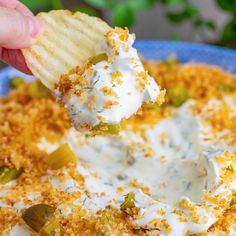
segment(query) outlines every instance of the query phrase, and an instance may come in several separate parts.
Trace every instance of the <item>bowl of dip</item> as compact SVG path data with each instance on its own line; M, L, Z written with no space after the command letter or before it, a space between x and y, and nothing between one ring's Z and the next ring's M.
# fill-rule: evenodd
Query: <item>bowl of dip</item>
M75 235L165 235L169 236L202 235L236 235L235 215L236 197L236 91L235 81L236 65L236 51L214 46L194 43L148 40L138 40L134 45L144 60L145 67L162 88L166 88L166 103L160 107L145 105L143 111L130 118L122 124L122 130L119 136L103 136L89 137L71 127L70 122L64 110L58 105L53 97L31 97L29 93L31 82L10 93L9 79L19 76L30 82L35 79L31 76L27 76L12 68L8 67L0 71L0 134L0 157L4 157L4 163L13 163L18 172L8 167L6 173L13 171L18 174L6 182L5 173L0 176L0 216L11 216L5 225L4 217L0 217L0 232L7 232L11 235L29 235L34 231L40 230L39 224L33 222L31 217L36 208L41 218L45 208L49 211L54 223L54 228ZM166 60L171 56L177 58L179 62L170 63ZM57 156L58 162L52 161Z

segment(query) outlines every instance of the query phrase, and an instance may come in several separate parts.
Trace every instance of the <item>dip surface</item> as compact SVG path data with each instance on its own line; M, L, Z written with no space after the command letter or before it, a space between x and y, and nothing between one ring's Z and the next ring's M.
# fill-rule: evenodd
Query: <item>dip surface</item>
M161 86L167 89L166 103L160 107L155 104L146 104L141 112L121 123L121 131L119 136L104 136L88 137L70 127L70 119L52 97L32 98L28 93L30 84L25 85L0 100L0 164L9 168L23 169L18 178L5 184L0 184L0 231L2 235L37 235L22 219L22 213L28 208L36 204L46 204L56 208L54 215L60 224L63 235L170 235L174 236L191 235L236 235L235 224L236 155L236 98L235 77L218 68L202 65L185 65L150 62L144 62L144 66ZM77 164L69 162L54 170L45 160L52 152L66 142L78 160ZM179 91L186 93L185 97L179 95Z

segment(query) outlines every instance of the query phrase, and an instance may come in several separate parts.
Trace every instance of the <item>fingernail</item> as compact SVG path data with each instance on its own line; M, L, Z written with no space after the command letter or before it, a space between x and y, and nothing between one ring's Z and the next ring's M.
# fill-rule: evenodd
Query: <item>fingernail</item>
M39 19L38 19L35 17L33 17L29 16L28 19L29 26L29 30L31 37L34 37L39 33L42 26L42 24Z

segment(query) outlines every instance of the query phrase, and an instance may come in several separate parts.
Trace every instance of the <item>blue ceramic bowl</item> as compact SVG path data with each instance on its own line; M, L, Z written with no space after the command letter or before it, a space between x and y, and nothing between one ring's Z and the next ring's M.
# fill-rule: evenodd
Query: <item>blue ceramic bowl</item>
M155 40L139 40L134 44L140 54L146 59L153 60L162 60L166 59L169 55L176 55L181 63L202 63L219 66L225 70L236 74L236 51L220 47L213 46L202 44L182 42L161 41ZM0 71L0 96L6 95L9 90L9 79L15 76L23 76L27 80L32 80L33 77L25 75L14 69L10 67L8 67Z

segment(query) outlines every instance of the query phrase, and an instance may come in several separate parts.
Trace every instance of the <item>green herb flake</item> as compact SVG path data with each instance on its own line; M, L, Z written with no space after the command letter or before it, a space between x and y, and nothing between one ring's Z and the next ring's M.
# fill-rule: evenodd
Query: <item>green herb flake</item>
M99 82L99 78L91 84L91 86L84 87L83 89L89 90L93 90L95 85Z
M6 167L0 167L0 184L6 184L11 181L16 179L22 174L23 170L21 169L12 168Z
M179 64L177 57L174 55L170 55L166 60L166 62L165 60L166 65L171 66L169 67L175 66Z
M111 219L111 216L109 215L105 215L105 218L107 222L108 224Z
M125 197L124 201L120 206L120 210L125 212L126 210L130 208L134 208L135 206L135 201L134 203L135 198L135 194L132 192L128 193Z
M235 90L234 86L228 83L223 82L223 83L220 84L219 87L218 87L221 92L224 92L229 93L234 91Z
M187 88L184 84L180 83L175 86L168 89L167 92L168 97L171 104L177 107L180 106L188 100L189 96Z
M233 171L234 171L234 167L231 163L227 168L228 170Z
M89 57L89 62L90 64L94 64L94 65L102 61L107 61L108 59L108 55L105 53L101 53L99 54L98 54L90 58Z
M93 129L93 130L98 131L100 131L102 133L107 133L113 135L115 135L119 133L120 131L120 124L118 123L109 123L111 124L107 123L103 123L96 125Z
M29 95L33 98L47 98L49 97L51 93L49 89L42 84L39 80L37 80L35 81L31 83L30 82L29 89Z
M151 110L158 110L158 109L162 110L163 106L160 106L158 103L152 102L148 103L147 102L144 106L146 109Z
M45 225L50 219L53 215L55 211L55 208L49 205L43 204L37 204L28 208L23 212L22 217L22 218L27 225L36 232L38 232L43 229L43 228Z
M21 77L15 77L11 79L10 78L9 84L12 89L17 89L18 88L24 84L25 84L25 80Z

